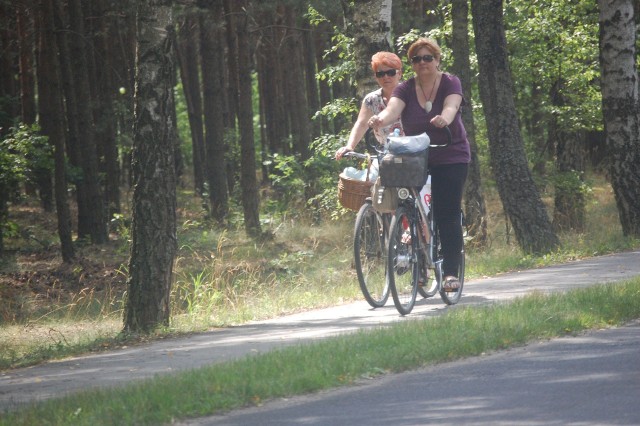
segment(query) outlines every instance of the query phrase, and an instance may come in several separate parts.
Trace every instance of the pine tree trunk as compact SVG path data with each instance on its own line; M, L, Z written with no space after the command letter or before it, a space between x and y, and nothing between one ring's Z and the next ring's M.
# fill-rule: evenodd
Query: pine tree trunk
M196 192L201 196L204 192L205 173L206 167L205 156L202 99L198 69L199 34L200 29L196 13L188 13L180 24L177 36L177 47L176 51L187 109L192 141L192 150L194 174L194 185Z
M106 7L105 0L92 2L94 15L99 18L94 20L95 26L91 31L94 42L95 53L93 59L95 63L96 93L95 101L98 107L95 111L96 135L98 150L101 154L101 170L104 174L105 200L107 208L107 220L121 211L120 200L120 173L118 159L118 147L116 141L117 117L113 106L118 88L114 83L113 73L114 57L113 52L115 45L110 41L115 39L116 31L115 27L118 23L111 10Z
M259 218L259 197L256 170L256 158L254 141L252 93L251 64L251 47L249 43L248 18L246 11L248 4L248 0L237 0L232 2L232 6L234 26L237 35L238 79L238 122L240 137L241 165L240 182L242 194L242 203L244 215L245 232L252 238L260 237L262 233Z
M71 216L68 203L65 156L65 135L60 70L57 58L58 50L56 42L53 15L53 5L52 0L39 0L42 26L40 36L40 58L38 64L39 119L43 134L47 135L54 148L54 173L55 201L59 236L61 244L61 253L63 261L67 263L71 262L75 255L72 238Z
M59 58L64 99L67 126L66 151L69 161L74 171L72 181L76 188L77 222L77 239L83 239L88 238L90 234L89 210L88 193L86 184L77 171L81 169L81 163L78 110L79 108L77 95L74 86L74 76L71 67L71 56L69 42L70 31L63 0L53 0L54 8L54 17L56 40L59 51Z
M310 154L309 147L309 143L311 139L311 133L309 124L310 120L310 115L307 108L306 89L304 74L302 36L295 21L294 9L289 6L284 9L285 22L286 28L293 28L287 31L285 53L285 69L290 70L297 70L297 72L287 72L287 84L291 97L288 110L290 118L294 152L303 161L309 158Z
M71 58L70 62L73 79L73 88L75 92L77 103L77 123L79 150L81 155L80 164L82 171L82 178L86 192L86 210L87 216L85 225L89 227L87 231L93 244L101 244L108 241L107 225L104 202L103 193L100 183L97 150L94 123L92 113L92 100L86 51L87 45L86 36L84 28L84 20L80 0L69 0L68 4L69 10L69 24L72 34L69 41Z
M212 218L222 224L228 212L228 199L224 134L223 105L220 101L224 96L224 81L219 71L225 68L222 56L217 53L223 50L222 41L223 29L219 24L222 20L222 1L213 2L211 9L202 13L200 17L201 39L201 63L203 79L203 93L205 129L206 173Z
M467 0L452 0L452 43L451 41L454 59L451 71L461 79L465 104L462 108L462 116L471 149L471 158L464 196L465 221L471 237L469 244L478 247L484 247L487 243L487 220L486 207L483 194L480 167L475 139L475 125L473 117L472 92L472 73L469 59L470 55L469 40L469 27L468 18L469 12Z
M0 44L2 47L2 54L0 54L0 96L12 100L17 98L19 90L14 77L18 71L15 66L18 54L17 37L15 33L15 6L7 2L0 2ZM13 120L19 113L19 104L15 102L7 102L3 107L3 112L0 116L0 137L3 137L13 125Z

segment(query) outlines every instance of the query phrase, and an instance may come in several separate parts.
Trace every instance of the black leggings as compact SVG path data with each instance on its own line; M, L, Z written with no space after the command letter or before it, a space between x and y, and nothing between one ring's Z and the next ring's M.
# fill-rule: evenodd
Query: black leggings
M439 232L443 256L443 268L444 276L453 276L458 277L458 270L463 237L460 217L463 191L468 172L468 164L451 164L431 167L431 175L432 201L434 208L434 215Z

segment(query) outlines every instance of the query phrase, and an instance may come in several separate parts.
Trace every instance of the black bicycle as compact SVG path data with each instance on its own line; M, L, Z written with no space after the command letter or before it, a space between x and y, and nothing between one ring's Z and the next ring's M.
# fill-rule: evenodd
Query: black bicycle
M442 257L439 232L432 213L434 204L428 205L428 213L420 200L420 188L414 186L397 188L399 203L390 225L387 261L388 283L396 308L401 315L408 315L413 310L418 292L425 297L431 297L438 293L446 304L453 305L460 300L464 282L465 263L464 240L461 249L458 276L460 287L455 291L446 291L442 287L443 282ZM451 134L446 127L449 140L446 145L432 145L427 149L436 149L448 146L451 140ZM464 226L464 220L461 212L461 226Z

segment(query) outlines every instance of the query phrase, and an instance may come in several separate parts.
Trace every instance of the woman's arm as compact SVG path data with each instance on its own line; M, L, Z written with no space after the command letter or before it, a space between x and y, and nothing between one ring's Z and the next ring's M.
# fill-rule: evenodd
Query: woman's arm
M440 115L437 115L432 118L430 122L435 126L441 128L446 126L453 122L462 102L462 96L458 94L449 94L445 99L443 107L443 110Z
M347 152L354 150L368 129L368 121L373 114L370 109L366 107L363 100L357 119L352 128L346 146L339 148L336 152L335 157L338 161Z
M392 96L389 101L387 106L383 111L376 115L371 116L368 122L369 127L371 127L377 130L382 127L385 127L389 125L401 116L406 104L399 98Z

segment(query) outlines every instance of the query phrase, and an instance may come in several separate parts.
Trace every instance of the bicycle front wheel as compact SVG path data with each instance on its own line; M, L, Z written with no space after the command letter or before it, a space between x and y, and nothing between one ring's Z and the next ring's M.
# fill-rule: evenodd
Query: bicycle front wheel
M387 283L386 274L387 259L386 254L386 241L388 234L388 221L385 222L383 215L375 211L370 202L365 202L360 209L356 218L354 233L354 253L355 265L359 283L362 293L369 304L374 308L384 306L389 296L389 287Z
M402 206L397 209L391 223L389 235L387 274L390 288L396 308L401 315L408 315L414 307L418 290L418 278L417 233L416 223L406 207Z

